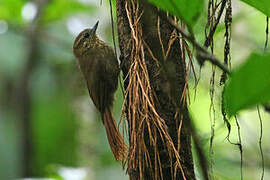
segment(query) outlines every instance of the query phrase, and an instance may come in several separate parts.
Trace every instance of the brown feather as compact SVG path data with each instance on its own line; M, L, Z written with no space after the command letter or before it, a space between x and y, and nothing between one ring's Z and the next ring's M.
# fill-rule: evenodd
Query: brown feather
M122 135L121 135L114 119L112 115L110 110L107 107L103 115L103 120L104 126L106 130L107 138L111 148L112 152L113 153L116 160L119 161L123 161L126 159L127 153L127 148Z

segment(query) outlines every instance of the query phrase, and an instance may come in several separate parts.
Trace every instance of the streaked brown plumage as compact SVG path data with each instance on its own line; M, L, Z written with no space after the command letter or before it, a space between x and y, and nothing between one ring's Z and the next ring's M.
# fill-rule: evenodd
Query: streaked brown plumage
M80 68L83 74L86 81L90 96L97 109L100 111L102 117L103 123L105 127L108 140L112 151L116 159L121 161L125 159L127 150L123 137L120 133L113 117L110 109L113 104L113 97L118 85L118 78L120 70L118 63L112 48L99 39L96 35L96 30L98 25L98 21L95 26L91 29L86 29L81 32L76 38L73 47L73 52L77 59L79 63Z

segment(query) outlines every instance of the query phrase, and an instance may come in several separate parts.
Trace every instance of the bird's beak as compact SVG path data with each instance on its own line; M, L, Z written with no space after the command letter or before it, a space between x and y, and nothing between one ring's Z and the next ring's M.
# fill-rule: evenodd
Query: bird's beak
M93 34L97 33L96 32L97 27L98 27L99 22L98 20L92 29Z

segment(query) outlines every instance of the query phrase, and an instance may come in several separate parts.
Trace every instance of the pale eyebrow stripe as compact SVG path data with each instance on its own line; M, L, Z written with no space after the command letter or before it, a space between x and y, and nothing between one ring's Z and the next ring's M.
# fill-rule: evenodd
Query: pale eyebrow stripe
M81 37L75 42L74 46L75 48L79 46L79 44L83 41L84 37L83 35L86 31L87 32L91 33L91 29L85 29L85 30L81 32L78 36L79 37Z
M75 44L75 47L78 47L79 43L80 44L84 37L80 35L81 36L77 41Z

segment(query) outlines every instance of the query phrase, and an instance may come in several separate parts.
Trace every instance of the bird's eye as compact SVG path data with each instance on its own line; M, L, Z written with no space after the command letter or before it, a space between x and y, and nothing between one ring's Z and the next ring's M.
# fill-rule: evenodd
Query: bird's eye
M87 31L84 35L84 38L89 38L90 35Z

